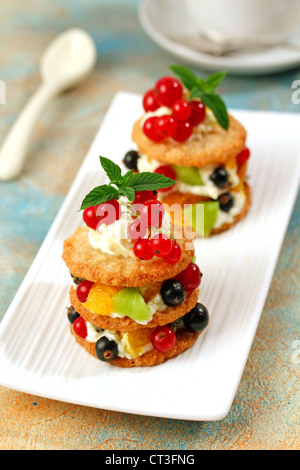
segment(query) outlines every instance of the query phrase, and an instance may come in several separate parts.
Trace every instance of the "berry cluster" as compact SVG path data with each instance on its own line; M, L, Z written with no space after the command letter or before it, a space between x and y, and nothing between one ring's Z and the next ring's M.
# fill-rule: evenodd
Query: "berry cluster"
M165 210L161 202L157 200L157 193L153 196L153 191L136 192L135 200L132 207L138 215L131 223L128 229L129 235L134 242L133 250L136 256L143 260L150 260L155 256L161 258L170 263L173 264L179 261L181 257L181 247L176 241L171 239L168 235L161 233L156 233L149 239L147 235L152 228L159 230L162 225ZM152 193L152 198L149 199L150 193Z
M153 89L147 91L143 97L143 107L146 112L153 112L163 105L171 109L171 114L167 114L160 116L153 116L146 119L143 126L143 130L146 136L151 140L155 142L161 142L166 138L170 137L177 142L184 142L190 137L193 131L193 127L202 123L206 115L206 110L205 106L201 101L195 100L187 101L183 96L183 88L180 82L174 77L166 76L159 79L156 83Z

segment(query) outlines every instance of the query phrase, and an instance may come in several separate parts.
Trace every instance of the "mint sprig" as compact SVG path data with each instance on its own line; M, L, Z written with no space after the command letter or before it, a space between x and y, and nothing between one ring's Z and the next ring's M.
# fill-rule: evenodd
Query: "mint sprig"
M192 70L185 66L181 65L174 65L169 67L179 78L185 86L190 92L189 99L199 98L203 103L211 109L219 124L226 130L228 130L229 124L229 118L226 106L221 97L215 92L215 88L220 84L227 74L226 71L217 72L211 75L205 80L196 76Z
M145 172L134 174L132 169L123 175L120 167L109 159L104 157L100 156L100 163L107 175L109 180L109 184L105 184L94 188L86 195L81 204L80 210L84 210L88 207L98 205L113 199L118 199L123 196L127 197L130 202L134 202L136 191L152 191L169 187L176 183L176 182L172 179L156 173Z

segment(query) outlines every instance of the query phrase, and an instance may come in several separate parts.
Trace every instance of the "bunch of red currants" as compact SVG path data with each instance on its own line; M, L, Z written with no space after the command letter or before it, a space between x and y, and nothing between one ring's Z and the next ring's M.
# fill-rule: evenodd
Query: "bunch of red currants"
M152 116L145 120L143 127L143 131L148 138L155 142L160 142L169 137L178 142L184 142L190 137L193 131L193 127L202 123L206 115L206 110L205 106L201 101L195 100L189 101L183 98L183 88L180 82L174 77L166 76L159 79L156 83L153 89L148 90L143 97L143 107L146 112L152 112L163 106L171 108L171 114L167 114L160 116Z
M163 204L157 200L158 195L156 191L142 191L136 193L134 202L132 207L137 212L138 216L130 225L128 229L129 236L135 241L133 250L137 257L144 260L150 260L155 256L161 258L170 263L173 264L179 261L181 257L181 247L176 241L171 239L168 235L158 232L148 239L147 234L152 228L159 230L162 226L165 210Z

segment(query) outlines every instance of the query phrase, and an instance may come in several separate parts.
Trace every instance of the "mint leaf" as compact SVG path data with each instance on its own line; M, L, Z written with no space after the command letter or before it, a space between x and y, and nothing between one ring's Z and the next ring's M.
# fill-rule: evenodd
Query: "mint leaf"
M113 199L118 199L120 196L119 191L115 188L111 186L107 185L104 185L96 187L87 194L83 200L81 206L80 210L83 210L87 208L87 207L94 206Z
M199 98L200 100L204 92L199 89L200 88L195 87L190 91L189 100L193 100L195 98Z
M104 157L100 156L100 162L102 167L105 171L107 175L110 180L111 184L118 184L122 178L121 173L121 168L116 164L109 159L108 159Z
M202 93L201 98L202 102L211 109L219 124L226 130L228 129L229 125L229 118L227 112L226 106L222 99L217 95L213 93Z
M188 67L180 65L174 65L169 67L180 79L186 87L186 88L190 90L195 86L197 85L197 78L195 74Z
M130 202L133 202L135 198L135 190L133 188L129 187L125 187L120 189L120 195L126 197L127 197Z
M217 72L211 75L205 80L200 77L196 77L192 70L187 67L179 65L172 65L170 68L180 79L188 89L190 91L189 100L195 99L195 98L199 99L212 110L213 113L221 127L227 130L229 126L229 119L227 109L225 104L221 97L215 93L215 89L227 75L226 71Z
M121 177L121 181L119 185L118 184L119 188L122 188L126 186L130 185L130 181L134 172L134 170L129 170Z
M172 179L156 173L146 172L136 174L132 175L130 182L130 187L137 191L156 190L169 187L177 182Z

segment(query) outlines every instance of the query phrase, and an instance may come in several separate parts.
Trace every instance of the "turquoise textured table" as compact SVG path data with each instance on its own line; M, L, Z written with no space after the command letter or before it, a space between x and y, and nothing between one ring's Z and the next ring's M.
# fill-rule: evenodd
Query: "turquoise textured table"
M84 28L91 34L97 44L98 60L96 70L82 87L67 93L51 103L41 116L32 136L28 158L22 177L15 181L0 183L1 212L0 239L1 246L0 259L1 266L0 319L2 319L38 250L68 190L115 93L120 90L142 93L159 77L167 73L169 65L176 62L148 38L140 26L137 17L137 1L97 0L45 0L41 2L34 0L13 0L1 4L0 78L6 85L6 104L0 104L0 137L2 141L20 110L40 83L38 63L44 49L55 36L67 28L77 26ZM61 403L0 387L0 415L1 449L214 449L299 449L299 371L300 343L299 320L300 291L299 269L300 203L299 197L293 212L261 319L243 375L231 409L226 418L218 422L190 422L130 415ZM230 108L270 110L300 113L300 104L292 103L292 83L300 77L300 68L273 76L254 77L228 76L219 89ZM205 71L193 69L199 74L208 75Z

